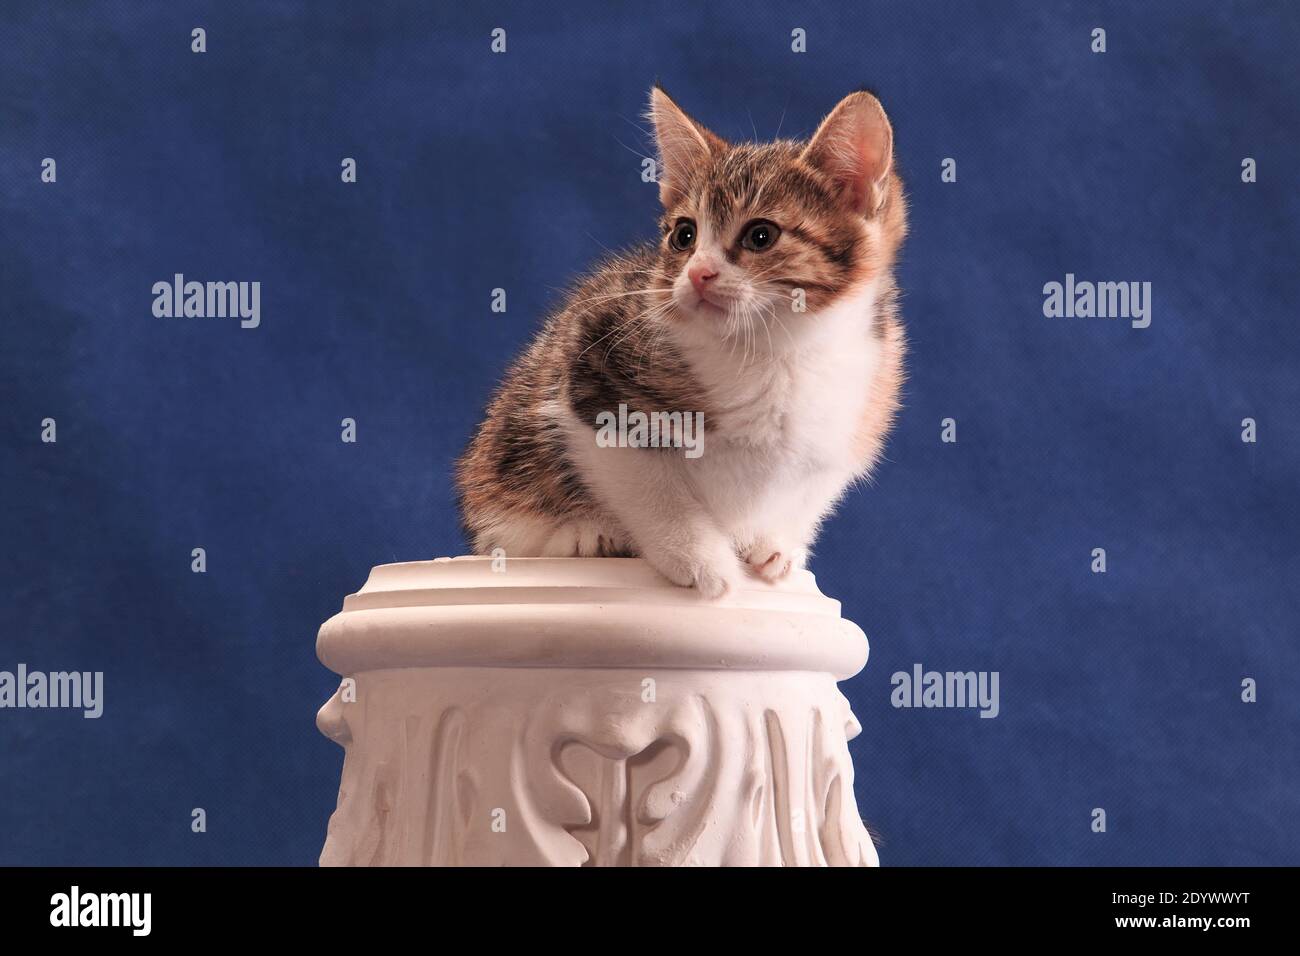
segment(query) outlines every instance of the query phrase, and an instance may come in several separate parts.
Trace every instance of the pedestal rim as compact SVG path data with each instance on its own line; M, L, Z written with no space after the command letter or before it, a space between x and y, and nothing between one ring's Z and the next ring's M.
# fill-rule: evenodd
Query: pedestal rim
M493 558L466 557L376 566L363 587L344 602L344 609L321 625L317 641L317 655L328 668L344 676L371 670L414 667L601 668L630 669L801 671L827 673L842 681L865 667L869 643L860 628L839 616L840 603L820 593L811 574L803 570L777 586L756 580L717 602L671 584L640 559L508 559L505 574L491 571Z

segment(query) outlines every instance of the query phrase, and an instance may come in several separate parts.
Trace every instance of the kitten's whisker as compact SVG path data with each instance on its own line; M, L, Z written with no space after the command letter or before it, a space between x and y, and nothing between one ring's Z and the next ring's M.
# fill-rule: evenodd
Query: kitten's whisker
M648 326L671 306L671 302L666 302L653 307L640 313L627 323L625 333L617 338L610 345L602 359L602 369L607 362L614 349L637 334L644 328Z
M637 295L646 295L663 294L667 290L657 289L649 289L647 290L636 290L619 293L615 293L597 296L581 300L576 304L582 306L590 305L621 298Z
M747 306L740 302L736 302L731 305L730 310L735 316L736 329L743 348L740 365L742 369L749 364L750 345L752 330L752 324L749 319Z
M586 235L604 249L612 256L616 259L618 258L618 253L611 249L594 236L590 231L585 231Z
M578 358L582 358L587 352L611 336L616 335L624 329L624 326L616 323L612 329L590 344L579 353ZM631 320L634 322L638 320L639 316ZM606 360L610 353L606 352Z
M653 139L654 135L653 131L632 120L620 114L619 118L635 129L636 129L644 136L649 139Z
M771 355L775 352L770 331L769 324L763 317L756 307L756 313L759 317L762 326L767 337L768 345L768 354ZM762 303L768 306L771 311L775 314L775 310L770 303L764 302Z
M642 369L647 359L654 360L658 358L658 354L661 347L668 334L670 328L668 323L660 322L648 347L642 357L642 361L638 365L638 372Z
M637 334L640 321L638 320L625 329L623 334L617 337L608 347L602 357L601 362L601 370L604 371L614 350Z
M670 325L665 320L672 308L668 308L653 315L653 329L650 340L643 350L641 360L638 364L638 370L643 368L647 359L653 360L657 358L660 350L670 330Z
M616 136L614 136L615 141L624 149L643 159L655 159L655 157L641 152L626 145Z
M778 300L784 303L785 297L779 292L773 292L764 287L756 287L758 292L762 293L762 298L757 300L761 308L767 309L766 316L759 310L758 314L765 328L769 326L769 320L774 321L786 336L792 348L795 348L795 341L789 330L781 319L777 304ZM770 329L768 333L770 344Z
M794 338L785 324L779 312L774 303L770 302L768 304L771 319L786 337L790 347L792 350L796 348L796 343Z
M731 347L728 354L729 359L734 357L736 342L735 334L736 328L734 317L730 305L727 312L727 322L724 337L731 340Z
M606 333L591 343L578 354L577 359L581 359L589 351L605 339L616 332L618 328L615 328Z

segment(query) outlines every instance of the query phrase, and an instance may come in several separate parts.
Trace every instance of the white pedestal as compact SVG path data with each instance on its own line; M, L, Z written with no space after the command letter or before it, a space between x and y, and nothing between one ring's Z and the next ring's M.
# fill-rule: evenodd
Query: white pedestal
M316 718L319 729L346 749L338 800L320 861L322 865L877 865L876 851L857 813L847 741L861 730L835 683L859 672L867 660L867 640L804 570L775 588L758 581L717 603L670 584L639 559L512 559L464 558L379 566L320 631L316 648L322 662L346 679Z

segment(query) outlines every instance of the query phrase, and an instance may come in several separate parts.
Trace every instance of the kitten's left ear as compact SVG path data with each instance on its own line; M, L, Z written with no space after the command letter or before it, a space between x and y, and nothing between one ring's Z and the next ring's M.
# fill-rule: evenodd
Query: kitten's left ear
M725 141L688 116L657 84L652 90L647 116L654 126L660 161L657 173L661 202L666 208L682 197L693 171L708 165L713 156L726 148Z
M828 175L839 189L845 201L855 212L870 217L878 211L886 198L892 161L893 138L890 123L878 98L862 90L845 97L822 123L801 156L804 161Z

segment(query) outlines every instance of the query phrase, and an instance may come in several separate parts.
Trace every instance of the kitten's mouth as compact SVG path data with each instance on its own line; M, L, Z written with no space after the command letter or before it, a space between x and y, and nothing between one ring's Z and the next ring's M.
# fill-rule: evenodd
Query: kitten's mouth
M684 317L705 317L713 319L724 318L730 314L731 304L730 300L707 290L703 293L692 289L688 291L678 290L674 297L680 315Z
M722 315L727 313L729 308L728 303L718 301L702 294L697 297L696 310L700 312L717 314Z

